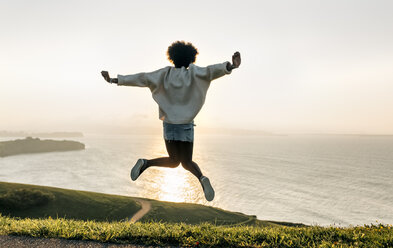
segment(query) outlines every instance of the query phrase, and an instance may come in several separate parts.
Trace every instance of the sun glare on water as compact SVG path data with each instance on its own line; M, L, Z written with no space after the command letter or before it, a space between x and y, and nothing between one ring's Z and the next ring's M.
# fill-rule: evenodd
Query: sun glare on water
M145 181L143 185L144 190L143 197L151 198L163 201L180 202L196 202L200 197L201 190L197 179L189 172L182 168L181 164L178 168L149 168L148 174L146 173Z
M191 187L187 179L186 171L183 168L179 167L175 169L167 169L161 170L161 174L162 180L161 184L158 189L158 196L159 200L177 202L184 202L186 199L186 189Z
M201 197L201 187L197 179L180 165L176 168L172 168L152 167L147 170L143 174L140 182L142 183L143 191L142 197L145 197L163 201L178 202L198 202ZM159 157L163 157L167 156L166 151L156 147L160 150Z

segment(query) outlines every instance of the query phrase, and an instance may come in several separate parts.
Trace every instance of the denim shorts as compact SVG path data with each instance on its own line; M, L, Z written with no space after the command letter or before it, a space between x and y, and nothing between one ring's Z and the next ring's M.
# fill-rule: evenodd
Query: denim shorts
M172 124L164 122L163 121L164 135L164 139L167 140L175 140L182 141L193 142L194 138L194 123L182 124Z

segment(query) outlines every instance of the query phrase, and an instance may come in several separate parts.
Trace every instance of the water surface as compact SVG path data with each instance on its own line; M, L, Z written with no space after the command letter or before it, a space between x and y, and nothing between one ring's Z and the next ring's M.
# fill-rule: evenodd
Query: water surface
M318 136L314 135L264 136L197 135L194 147L194 161L198 163L203 173L209 177L216 192L216 197L213 202L206 202L200 184L194 176L180 167L175 169L153 168L146 171L136 182L132 182L129 176L130 170L138 158L152 158L167 155L162 137L155 135L101 135L91 134L81 138L73 139L86 143L86 150L78 151L20 155L0 158L0 181L14 182L67 188L150 198L164 201L189 202L204 204L255 215L260 219L326 225L361 225L376 222L393 223L393 145L393 136Z

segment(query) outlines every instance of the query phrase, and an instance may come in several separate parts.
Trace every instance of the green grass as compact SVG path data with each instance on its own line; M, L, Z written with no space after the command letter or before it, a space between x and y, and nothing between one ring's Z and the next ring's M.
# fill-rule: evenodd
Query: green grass
M119 221L130 217L140 209L140 205L134 199L124 196L113 195L73 190L68 190L59 188L22 184L0 182L0 199L11 192L24 189L32 191L33 190L52 195L55 198L51 200L46 204L25 209L11 208L0 204L0 211L2 215L15 217L28 218L41 218L50 217L54 218L59 217L71 219L84 220L109 221Z
M54 200L55 198L53 194L34 189L13 189L4 194L0 194L0 207L7 209L15 209L22 210L45 205Z
M106 222L82 221L63 219L18 219L0 216L0 235L20 235L36 237L73 239L115 243L126 243L165 246L182 246L195 247L198 243L200 247L393 247L393 227L385 225L374 225L359 227L340 228L336 227L297 227L275 226L258 227L254 226L237 226L233 227L212 225L207 223L195 225L180 223L139 223L131 224L127 222Z
M212 207L199 205L200 204L181 203L165 202L150 200L152 207L151 211L146 214L141 220L143 222L160 222L177 223L181 222L191 224L197 224L207 222L218 225L230 225L244 223L254 224L258 222L255 216L250 216L240 213L232 212ZM262 225L270 225L270 222L261 222Z
M256 216L250 216L221 209L194 204L163 202L145 199L151 203L153 209L137 223L132 224L126 220L141 208L134 198L130 197L31 185L0 182L0 235L22 235L34 237L73 239L115 243L126 243L165 246L178 246L221 247L393 247L393 228L389 225L374 225L343 228L333 227L306 226L298 224L256 220ZM24 200L23 204L17 203Z
M62 218L80 220L111 221L120 221L125 220L133 216L140 208L140 204L134 200L139 198L82 191L64 189L51 187L22 184L0 182L0 212L4 216L27 218ZM300 225L302 224L284 223L257 220L256 216L247 215L240 213L227 211L217 208L196 204L164 202L148 199L143 199L150 202L152 206L151 210L139 221L144 222L156 222L177 223L182 222L188 224L210 223L216 225L255 225L259 226L280 225ZM51 199L46 204L34 205L28 208L24 207L22 208L8 207L1 202L8 196L14 196L16 192L21 190L50 195ZM20 201L20 197L15 200L11 199L14 202Z

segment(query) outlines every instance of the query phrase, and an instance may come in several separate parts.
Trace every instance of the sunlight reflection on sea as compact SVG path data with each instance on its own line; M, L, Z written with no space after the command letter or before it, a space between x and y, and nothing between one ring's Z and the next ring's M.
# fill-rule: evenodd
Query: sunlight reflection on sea
M176 169L164 168L149 168L135 182L130 180L130 171L138 158L153 158L167 156L164 142L161 136L153 135L113 135L91 134L81 138L74 138L86 144L86 150L82 151L29 154L0 158L0 181L25 183L132 196L150 198L164 201L198 203L257 216L261 219L265 219L326 225L333 224L349 225L368 224L377 221L393 224L393 182L391 178L393 171L393 137L353 136L267 136L199 135L194 144L194 161L198 163L204 175L209 177L216 192L215 198L211 203L205 200L202 189L197 178L180 166Z

